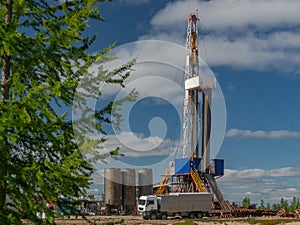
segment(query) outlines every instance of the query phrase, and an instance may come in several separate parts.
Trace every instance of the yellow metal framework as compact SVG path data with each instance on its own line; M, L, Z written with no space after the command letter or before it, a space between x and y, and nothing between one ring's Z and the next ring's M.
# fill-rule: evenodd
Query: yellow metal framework
M161 182L161 187L160 185L156 192L156 194L163 194L165 190L166 186L166 183L167 185L170 177L169 173L168 175L167 173L163 178Z
M199 192L207 192L206 188L204 187L203 182L202 182L200 177L197 171L195 170L197 169L191 168L190 173L193 180L195 184L198 191Z

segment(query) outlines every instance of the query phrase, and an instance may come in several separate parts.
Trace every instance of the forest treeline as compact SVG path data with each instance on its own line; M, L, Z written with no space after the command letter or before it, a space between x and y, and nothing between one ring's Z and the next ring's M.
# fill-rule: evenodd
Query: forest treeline
M299 209L300 203L300 202L299 198L295 197L293 197L291 202L289 203L287 199L281 198L279 202L277 203L273 203L272 205L269 203L265 203L265 201L263 200L261 200L260 204L255 206L258 209L265 209L270 210L279 211L283 209L287 212L294 212ZM253 206L249 197L247 195L242 201L242 207L245 208L251 208L251 206Z

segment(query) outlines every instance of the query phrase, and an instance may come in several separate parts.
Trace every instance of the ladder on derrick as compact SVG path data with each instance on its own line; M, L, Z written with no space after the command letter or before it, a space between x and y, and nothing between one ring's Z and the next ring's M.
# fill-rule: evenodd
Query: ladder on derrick
M204 175L207 180L208 183L212 190L211 190L217 199L222 209L222 210L227 211L232 211L233 208L232 207L224 198L221 192L218 187L217 183L213 175L209 174L206 174Z
M166 186L166 183L167 185L170 177L170 176L169 174L165 174L165 175L162 180L160 184L162 186L159 186L156 192L156 194L163 194L165 190Z
M202 182L200 177L199 174L195 168L191 168L190 173L193 180L195 184L198 191L199 192L207 192L206 188L204 187L203 182Z

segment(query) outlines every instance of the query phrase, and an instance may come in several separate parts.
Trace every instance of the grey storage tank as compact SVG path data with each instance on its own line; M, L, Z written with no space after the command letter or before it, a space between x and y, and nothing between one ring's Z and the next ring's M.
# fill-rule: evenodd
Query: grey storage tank
M132 212L136 207L136 170L134 169L127 168L121 170L122 176L122 202L123 208L126 214Z
M122 200L122 183L121 170L116 168L106 168L104 171L104 181L105 203L108 207L109 209L114 208L118 208L121 206Z
M140 169L138 172L138 197L142 196L143 195L149 195L153 194L153 176L152 169L144 168L146 169Z

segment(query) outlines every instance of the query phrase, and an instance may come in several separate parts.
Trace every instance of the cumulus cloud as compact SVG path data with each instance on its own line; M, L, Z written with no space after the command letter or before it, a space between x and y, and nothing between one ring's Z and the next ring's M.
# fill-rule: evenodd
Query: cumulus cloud
M300 18L298 9L300 8L300 2L292 0L212 0L210 1L190 0L184 1L177 1L173 3L169 3L165 8L161 10L152 18L151 23L153 26L170 27L179 26L186 21L187 14L193 12L197 9L200 20L210 29L220 30L221 29L241 29L241 28L245 29L252 24L253 26L271 28L289 25L297 25Z
M179 43L184 43L186 33L186 29L185 31L187 14L198 9L198 13L200 20L200 33L199 37L200 53L203 58L212 66L220 66L227 65L241 69L245 69L254 68L258 70L277 70L298 73L299 69L300 56L299 49L300 32L299 25L300 15L297 9L300 8L300 2L292 0L219 0L204 1L186 0L184 1L177 1L167 4L166 7L155 14L151 21L152 29L149 33L141 37L143 39L148 38L152 38L175 41Z
M107 141L103 144L103 149L99 149L100 152L106 152L104 149L109 149L113 149L119 146L121 150L120 152L124 154L127 157L144 157L149 156L170 155L174 155L176 151L181 144L181 142L163 138L158 136L145 137L141 134L139 134L127 131L128 132L122 132L117 135L107 135L106 137Z
M179 92L184 90L183 86L185 63L185 51L184 47L171 42L146 40L148 41L142 41L134 42L120 46L115 49L110 53L118 58L105 64L105 68L109 70L115 69L131 60L135 58L137 59L130 76L125 82L125 87L129 90L136 89L140 96L147 96L160 95L163 99L181 95L179 96L184 96ZM104 98L114 96L124 90L119 86L111 84L107 84L100 88ZM140 83L147 84L147 88ZM153 79L154 76L158 79Z
M200 52L210 65L220 66L223 65L229 65L236 68L243 68L247 69L254 68L258 70L265 70L276 69L287 72L296 68L300 61L299 47L300 33L278 32L280 31L267 34L262 37L257 36L252 33L244 34L243 36L219 35L215 36L213 39L208 35L204 35L202 43L200 42ZM205 49L205 53L201 50Z
M300 168L285 167L283 168L279 168L270 170L258 169L255 168L253 169L239 170L225 169L225 173L224 180L228 180L249 179L256 179L260 178L265 180L263 181L270 181L269 178L278 177L295 177L300 176Z
M300 176L300 169L298 168L287 167L283 168L280 168L271 170L268 172L268 176L273 177L295 177Z
M98 170L93 173L91 177L92 179L93 184L103 184L104 182L103 177L104 179L104 170L102 169L100 170Z
M249 196L252 202L259 203L261 199L271 203L277 202L282 197L288 200L294 196L298 196L300 193L299 185L297 183L298 178L300 175L300 168L284 167L270 170L258 169L254 168L254 169L239 170L225 169L225 175L218 180L220 187L225 197L231 201L237 202L242 200L245 196Z
M230 179L234 178L235 179L255 179L266 175L266 171L261 169L251 169L239 171L235 170L227 169L225 174L225 178L229 180Z
M269 131L259 130L255 131L247 130L234 129L230 129L226 132L225 137L230 138L259 138L276 139L295 138L299 138L300 136L300 132L284 130L277 130Z

